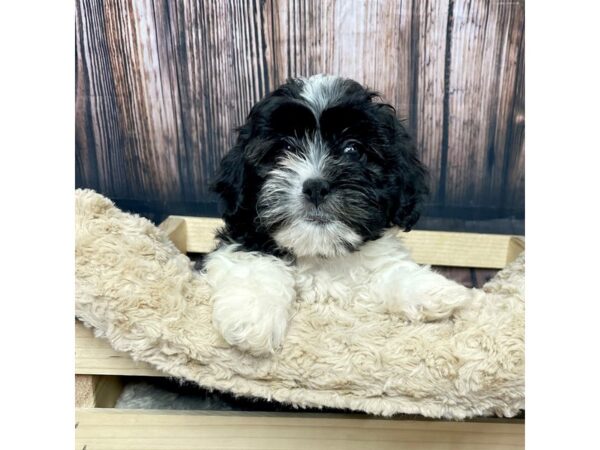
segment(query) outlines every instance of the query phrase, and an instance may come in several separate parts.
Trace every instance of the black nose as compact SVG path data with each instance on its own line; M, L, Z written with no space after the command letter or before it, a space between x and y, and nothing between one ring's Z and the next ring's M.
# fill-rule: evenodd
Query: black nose
M313 178L311 179L307 179L303 184L303 194L316 206L323 202L323 201L326 196L330 191L330 187L329 183L325 180L321 178Z

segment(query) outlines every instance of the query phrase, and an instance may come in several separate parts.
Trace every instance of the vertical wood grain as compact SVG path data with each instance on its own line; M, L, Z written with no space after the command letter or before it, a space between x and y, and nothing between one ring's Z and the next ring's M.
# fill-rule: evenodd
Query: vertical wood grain
M440 177L442 168L442 155L444 120L445 77L448 17L450 4L448 0L418 2L419 9L414 18L418 17L412 71L414 80L410 92L411 104L410 113L410 120L422 161L429 168L430 176L429 184L433 200L435 195L439 190Z
M108 46L104 37L106 33L102 5L96 2L81 1L77 3L76 16L76 168L82 186L90 186L104 192L117 192L128 196L130 185L125 175L125 165L120 163L122 150L124 143L121 130L118 126L117 108L115 98L115 82L108 58ZM110 164L114 159L120 164Z
M514 92L512 96L512 108L507 111L508 124L506 136L506 150L504 154L504 161L502 179L498 186L501 193L501 207L525 211L525 165L524 154L525 132L525 95L524 91L525 73L525 48L521 39L518 51ZM509 185L510 189L506 189Z
M175 128L174 116L169 102L165 100L164 93L169 91L168 80L163 77L158 65L155 26L151 12L152 3L146 2L123 3L114 1L97 2L84 0L78 3L78 27L80 31L77 60L78 82L77 90L78 110L84 113L78 116L84 123L78 124L76 140L81 156L90 160L91 153L95 153L100 190L119 193L123 196L143 196L161 198L162 192L172 192L178 184L178 173L176 169L177 147L172 138Z
M449 105L448 123L449 131L445 189L440 194L439 201L451 205L482 206L499 205L503 189L513 188L502 184L504 167L507 161L505 153L515 151L516 142L506 142L512 127L518 58L523 36L524 8L522 2L464 0L454 2L450 56L448 101Z
M497 211L497 215L522 212L524 179L523 148L524 135L523 68L524 5L522 1L487 0L231 0L215 1L189 0L77 0L76 29L76 185L95 188L113 198L147 201L163 211L175 212L172 205L213 201L207 186L222 156L234 142L234 128L242 124L251 106L288 77L326 72L353 78L381 92L384 100L393 105L415 135L421 158L431 170L432 203L438 212L453 209Z

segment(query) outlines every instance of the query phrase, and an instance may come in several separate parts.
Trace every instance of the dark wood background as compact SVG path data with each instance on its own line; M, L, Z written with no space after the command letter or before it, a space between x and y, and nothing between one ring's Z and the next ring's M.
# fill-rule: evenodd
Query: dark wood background
M524 233L524 2L516 0L405 0L401 1L309 0L121 0L76 0L76 187L90 187L114 199L120 207L160 220L165 214L217 215L216 199L206 189L219 161L234 140L233 129L242 123L253 103L290 76L327 72L352 78L381 92L406 120L417 140L421 158L430 169L432 195L420 227L513 233Z

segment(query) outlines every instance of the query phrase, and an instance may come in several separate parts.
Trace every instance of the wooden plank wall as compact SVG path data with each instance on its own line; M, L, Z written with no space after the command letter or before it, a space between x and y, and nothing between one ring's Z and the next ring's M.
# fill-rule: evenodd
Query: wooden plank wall
M76 186L93 188L112 198L146 211L203 214L216 212L214 200L206 187L220 159L234 141L233 129L242 123L252 104L288 77L325 72L353 78L381 92L406 120L418 141L421 157L430 169L432 193L428 215L467 219L524 217L524 2L517 0L233 0L225 1L179 0L76 0Z

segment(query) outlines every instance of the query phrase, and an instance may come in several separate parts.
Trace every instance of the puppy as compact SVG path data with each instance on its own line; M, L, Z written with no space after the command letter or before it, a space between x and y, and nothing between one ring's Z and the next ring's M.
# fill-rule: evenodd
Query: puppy
M235 146L223 158L213 188L223 201L225 227L219 232L220 246L207 257L204 269L212 291L214 326L228 343L257 356L272 353L282 344L295 300L349 302L403 316L407 321L434 320L447 317L457 308L471 300L474 292L412 261L397 235L399 230L409 231L419 218L421 204L428 192L425 168L417 158L413 142L391 106L377 101L379 95L352 80L324 75L289 80L255 105L239 132Z

